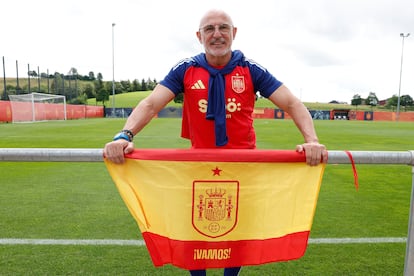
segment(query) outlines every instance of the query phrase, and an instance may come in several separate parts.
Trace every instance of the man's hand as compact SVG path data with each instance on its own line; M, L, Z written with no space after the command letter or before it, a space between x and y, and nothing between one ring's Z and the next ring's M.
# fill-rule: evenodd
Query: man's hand
M325 146L316 142L311 142L313 143L306 143L299 145L296 146L296 151L299 152L305 152L306 158L306 163L311 166L315 166L321 163L327 163L328 157L328 151L327 151Z
M104 157L108 159L110 161L114 163L119 164L123 163L125 161L124 156L124 154L128 154L134 150L134 146L133 142L129 142L123 139L118 139L120 140L113 141L106 144L104 148Z

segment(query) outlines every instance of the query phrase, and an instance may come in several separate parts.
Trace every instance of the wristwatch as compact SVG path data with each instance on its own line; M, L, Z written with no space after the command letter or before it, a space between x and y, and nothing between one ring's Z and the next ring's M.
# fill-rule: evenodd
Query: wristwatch
M113 139L113 141L120 140L118 139L123 139L129 142L132 142L133 140L134 135L133 134L130 130L122 130L122 131L115 135Z

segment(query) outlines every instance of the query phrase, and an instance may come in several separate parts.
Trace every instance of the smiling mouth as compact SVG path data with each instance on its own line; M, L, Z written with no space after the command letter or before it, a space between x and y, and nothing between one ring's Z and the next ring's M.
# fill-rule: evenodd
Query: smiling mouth
M214 45L218 46L226 44L225 43L225 41L221 39L217 39L212 41L211 40L210 45Z

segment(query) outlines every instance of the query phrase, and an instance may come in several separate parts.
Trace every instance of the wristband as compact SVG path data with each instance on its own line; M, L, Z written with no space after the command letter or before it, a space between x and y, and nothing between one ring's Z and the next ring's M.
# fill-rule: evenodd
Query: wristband
M116 134L113 139L113 141L120 140L118 139L123 139L129 142L133 142L132 141L128 135L124 132L119 132L121 133Z

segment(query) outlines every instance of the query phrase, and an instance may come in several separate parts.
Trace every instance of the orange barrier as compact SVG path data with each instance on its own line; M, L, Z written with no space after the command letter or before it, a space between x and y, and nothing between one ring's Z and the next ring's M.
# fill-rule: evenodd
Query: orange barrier
M0 122L12 122L12 115L10 103L9 101L0 101Z
M67 119L71 119L92 118L100 118L104 117L104 109L102 106L98 106L78 105L68 105L66 106L67 114Z
M68 120L72 119L93 118L104 118L104 107L100 106L80 105L74 105L66 104L66 115ZM35 116L36 120L55 120L59 118L63 118L63 110L61 104L35 103L35 108L36 112ZM396 121L396 112L376 111L377 112L351 110L349 113L349 119L354 120L392 121ZM288 113L284 112L283 110L267 108L255 108L253 114L253 118L282 119L291 119ZM23 102L18 102L21 106L15 111L19 121L33 121L33 116L31 103ZM10 101L0 101L0 123L13 122L13 118ZM399 121L405 121L414 122L414 112L400 112Z
M256 107L253 111L253 118L266 118L270 119L274 118L275 114L275 110L270 108L266 108L256 109Z
M44 120L53 120L60 119L64 118L64 110L61 104L39 103L35 103L35 114L33 114L32 107L32 103L28 102L17 102L13 103L18 107L14 110L14 114L12 113L11 104L9 101L0 101L0 122L12 122L14 117L15 121L32 121L34 116L37 121ZM66 119L96 118L100 118L104 117L104 108L101 106L75 105L66 104Z
M350 119L353 120L363 120L384 121L397 121L397 117L396 112L378 111L373 112L365 111L350 111ZM414 112L400 112L399 121L414 122Z
M374 115L374 120L377 121L395 121L397 120L396 116L397 118L396 112L375 112ZM399 121L409 121L413 122L414 120L414 112L400 112Z

